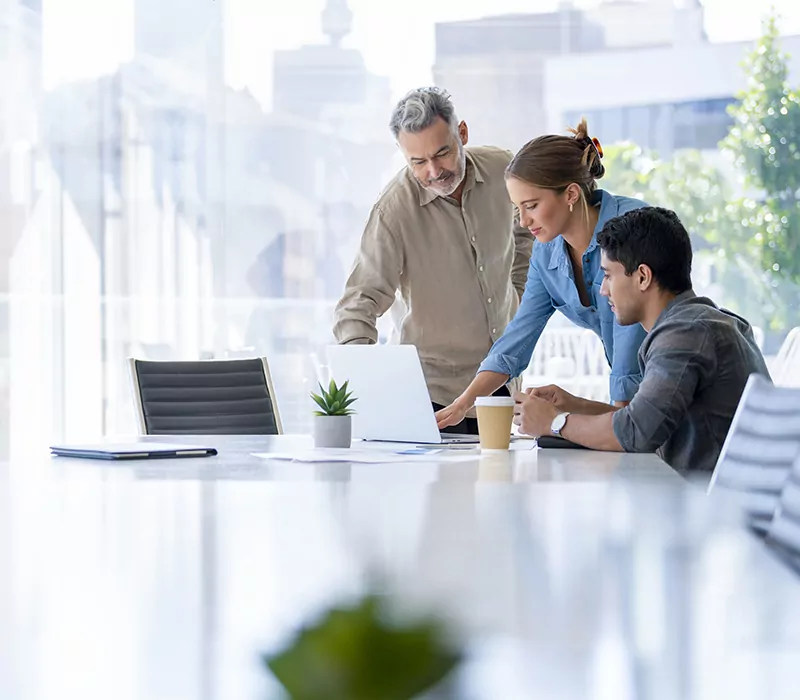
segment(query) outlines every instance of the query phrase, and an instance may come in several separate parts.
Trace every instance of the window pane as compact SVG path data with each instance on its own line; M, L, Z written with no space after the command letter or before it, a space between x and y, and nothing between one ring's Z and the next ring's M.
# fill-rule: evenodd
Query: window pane
M295 0L289 10L271 2L178 0L8 0L0 10L0 379L0 458L16 447L135 431L126 358L189 359L264 355L270 360L285 430L304 433L310 426L309 391L324 373L325 346L332 341L331 314L346 281L369 211L384 186L404 164L387 126L391 105L410 88L435 82L451 91L459 116L470 125L470 141L515 149L542 133L560 133L584 116L605 146L629 141L642 150L633 160L607 154L604 187L676 209L688 224L696 246L696 288L746 316L763 330L765 354L775 357L790 329L799 324L797 249L798 229L792 100L800 84L800 11L790 2L779 3L780 52L773 52L786 82L767 95L744 57L754 49L766 1L729 13L720 2L581 3L571 10L549 5L534 13L524 1L409 3L390 8L355 0ZM744 117L774 140L768 144L721 143L734 123L729 110L746 88L766 110L761 122L755 109ZM394 312L379 322L381 340L397 340ZM789 364L788 375L800 381L800 370Z

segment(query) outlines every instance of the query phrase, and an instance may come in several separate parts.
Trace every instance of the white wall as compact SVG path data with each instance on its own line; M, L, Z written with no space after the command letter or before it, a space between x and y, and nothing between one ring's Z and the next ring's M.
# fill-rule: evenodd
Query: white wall
M527 53L508 52L484 55L462 56L440 60L433 68L434 82L445 87L453 97L459 118L466 120L470 130L470 141L473 145L486 144L517 150L529 139L545 130L548 118L543 103L545 61L542 54L533 52Z
M586 11L586 17L604 27L606 46L611 49L642 47L651 47L659 45L690 44L704 41L703 20L703 8L690 3L690 8L676 8L673 0L653 0L637 2L624 1L605 2Z

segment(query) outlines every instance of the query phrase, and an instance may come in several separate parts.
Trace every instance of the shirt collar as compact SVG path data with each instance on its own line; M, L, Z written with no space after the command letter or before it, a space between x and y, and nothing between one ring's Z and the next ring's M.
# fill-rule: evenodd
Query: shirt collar
M593 233L592 238L588 247L586 253L592 252L597 245L597 235L608 221L619 214L619 205L616 197L602 190L595 190L591 195L590 206L595 207L599 206L598 221ZM554 253L551 257L547 269L555 269L570 264L566 241L561 236L556 241L556 247Z
M468 150L466 153L466 160L464 182L464 192L470 191L475 183L483 183L484 179L483 174ZM416 182L419 190L419 198L420 206L425 206L439 197L437 194L425 188L414 178L413 174L409 172L410 177Z
M692 288L675 296L663 310L662 310L653 326L653 329L659 323L670 315L676 306L680 303L686 300L696 298L696 294Z

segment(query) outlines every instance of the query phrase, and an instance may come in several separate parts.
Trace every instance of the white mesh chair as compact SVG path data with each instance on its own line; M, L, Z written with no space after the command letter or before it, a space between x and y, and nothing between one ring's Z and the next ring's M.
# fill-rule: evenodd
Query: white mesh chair
M764 335L764 331L760 327L754 326L752 327L754 338L758 348L763 351Z
M603 402L609 401L609 378L611 369L606 356L605 348L602 341L593 331L583 330L583 343L582 364L578 366L577 376L575 382L575 394L588 399Z
M785 484L767 534L767 541L777 548L790 565L800 571L800 455L795 461Z
M742 503L755 530L764 531L768 527L793 464L800 450L800 389L777 387L761 376L753 374L748 380L708 487L710 493L716 486L741 493Z
M576 326L566 328L546 328L542 333L534 349L530 363L524 374L525 383L533 382L544 383L549 383L554 375L562 378L574 376L583 361L584 345L583 336L584 330Z
M795 327L789 333L782 344L777 355L771 364L770 371L775 385L791 387L800 387L800 327Z
M528 367L522 377L524 387L530 387L557 384L575 395L599 401L608 401L608 377L610 371L602 342L594 332L576 327L546 328L537 343Z

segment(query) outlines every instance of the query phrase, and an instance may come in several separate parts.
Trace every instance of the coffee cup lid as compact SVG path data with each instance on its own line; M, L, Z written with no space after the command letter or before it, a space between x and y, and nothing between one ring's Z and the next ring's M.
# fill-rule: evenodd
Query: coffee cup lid
M475 406L507 407L516 405L514 399L510 397L500 396L488 396L486 397L478 397L475 401Z

